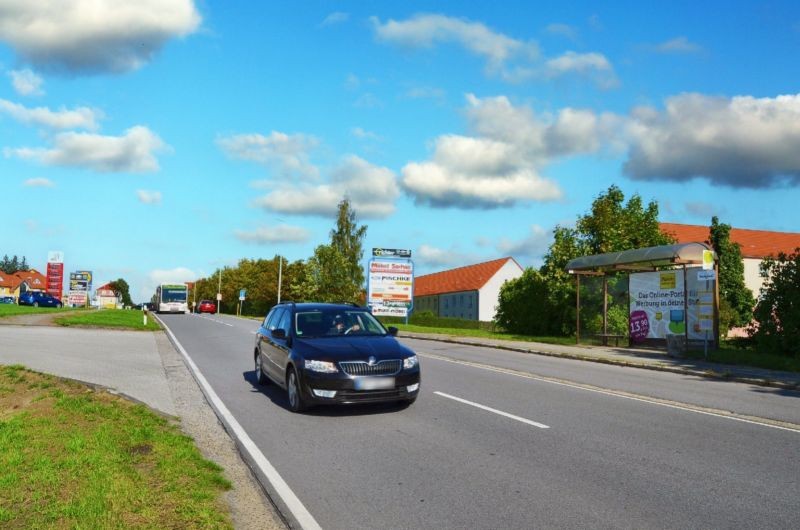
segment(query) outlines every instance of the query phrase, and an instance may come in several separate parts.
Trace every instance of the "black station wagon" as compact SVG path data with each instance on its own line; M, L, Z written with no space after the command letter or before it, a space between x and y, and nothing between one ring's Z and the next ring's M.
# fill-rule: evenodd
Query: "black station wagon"
M255 373L259 385L271 381L288 391L290 409L296 413L317 404L343 404L385 402L413 403L419 393L420 369L416 353L396 341L397 328L386 328L364 307L342 304L302 303L284 302L272 307L256 334L254 350Z

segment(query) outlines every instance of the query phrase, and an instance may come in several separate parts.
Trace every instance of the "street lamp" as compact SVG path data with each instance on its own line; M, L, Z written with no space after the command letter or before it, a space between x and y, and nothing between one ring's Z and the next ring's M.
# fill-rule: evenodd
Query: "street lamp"
M218 286L217 301L217 314L221 313L221 302L222 298L221 293L221 281L222 267L221 269L220 267L218 276L219 278Z

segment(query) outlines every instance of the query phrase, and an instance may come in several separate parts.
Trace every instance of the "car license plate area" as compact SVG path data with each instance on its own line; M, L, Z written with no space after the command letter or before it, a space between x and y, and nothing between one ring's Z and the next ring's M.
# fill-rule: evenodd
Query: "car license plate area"
M359 377L354 380L354 386L355 390L369 390L390 389L395 387L395 377Z

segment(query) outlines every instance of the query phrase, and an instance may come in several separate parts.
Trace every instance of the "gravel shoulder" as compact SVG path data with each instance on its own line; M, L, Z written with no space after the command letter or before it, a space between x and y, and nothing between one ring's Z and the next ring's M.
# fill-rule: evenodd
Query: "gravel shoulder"
M228 503L235 528L244 530L255 529L286 529L286 525L242 459L234 443L218 419L178 353L162 331L155 334L158 351L161 356L168 383L182 428L193 439L203 455L224 468L226 477L234 485L233 489L225 494Z

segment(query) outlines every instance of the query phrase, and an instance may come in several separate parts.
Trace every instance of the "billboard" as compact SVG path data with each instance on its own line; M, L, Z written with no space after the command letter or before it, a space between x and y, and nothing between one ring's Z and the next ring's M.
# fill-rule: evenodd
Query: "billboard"
M714 311L714 280L707 279L698 268L687 269L688 299L684 296L684 279L682 270L635 273L630 275L630 310L629 321L631 340L640 342L649 339L665 339L668 334L683 335L687 333L690 340L701 340L707 337L707 333L713 333Z
M48 254L46 277L46 292L50 295L60 299L62 295L64 275L63 255L63 251L50 251Z
M402 259L385 259L373 259L369 263L367 303L375 316L393 316L406 317L413 306L413 261Z
M92 287L92 271L76 271L71 273L70 274L70 280L68 302L70 305L77 306L84 306L87 304L90 291Z

